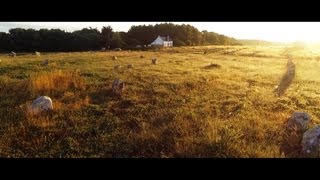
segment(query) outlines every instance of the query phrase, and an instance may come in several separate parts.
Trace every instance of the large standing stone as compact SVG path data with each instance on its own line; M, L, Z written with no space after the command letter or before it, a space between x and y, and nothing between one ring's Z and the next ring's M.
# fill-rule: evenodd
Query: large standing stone
M292 158L301 157L302 151L301 141L302 141L303 134L307 129L310 122L310 118L308 114L303 112L294 112L292 115L284 125L284 132L282 141L280 149L284 154L286 158L287 157Z
M31 105L30 104L28 111L29 109L29 113L34 114L39 114L39 113L48 111L53 110L53 107L51 98L47 96L42 96L33 101Z
M302 152L304 157L312 157L319 158L320 156L320 125L315 126L315 127L308 130L303 134L303 138L301 143L302 147Z

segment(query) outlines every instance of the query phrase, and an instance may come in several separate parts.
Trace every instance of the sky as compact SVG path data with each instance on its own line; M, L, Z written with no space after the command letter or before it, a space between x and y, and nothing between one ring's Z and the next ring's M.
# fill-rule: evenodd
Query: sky
M210 32L214 32L225 35L233 37L239 39L251 39L271 41L282 42L293 42L297 41L310 42L320 42L320 22L169 22L167 23L182 24L189 24L196 27L201 31L206 30ZM100 29L104 26L110 25L114 31L128 31L132 25L153 25L165 22L0 22L0 32L8 32L9 29L14 28L30 28L37 29L46 28L50 29L53 28L57 28L72 32L72 31L90 27Z

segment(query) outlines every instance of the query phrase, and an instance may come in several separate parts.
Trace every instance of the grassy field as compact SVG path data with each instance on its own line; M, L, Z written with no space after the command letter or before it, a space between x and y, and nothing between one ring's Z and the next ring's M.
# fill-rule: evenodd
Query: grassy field
M209 46L205 47L191 47L164 49L157 51L82 52L78 53L44 53L40 56L29 54L13 57L0 54L0 157L160 157L164 158L179 157L285 157L280 151L284 122L295 111L304 111L310 114L313 124L320 123L320 91L319 86L320 51L310 48L275 46ZM52 98L54 111L46 115L36 117L28 115L25 107L42 94ZM273 92L286 70L288 56L292 57L296 67L296 74L291 85L283 96L279 97ZM126 88L121 98L113 96L111 92L112 81L118 77L126 82ZM158 65L150 64L153 57L158 59ZM43 59L49 59L49 65L42 65ZM118 65L122 65L121 69L114 69ZM117 56L118 60L113 60L112 56ZM127 68L130 63L134 68Z

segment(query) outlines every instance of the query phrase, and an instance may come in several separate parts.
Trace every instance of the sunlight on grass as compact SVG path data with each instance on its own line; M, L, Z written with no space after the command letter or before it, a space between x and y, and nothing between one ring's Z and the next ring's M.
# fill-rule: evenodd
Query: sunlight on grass
M284 157L280 150L280 146L283 139L283 124L293 111L304 111L309 113L313 123L320 123L320 92L318 86L320 79L318 74L320 51L310 47L300 48L280 46L205 46L201 47L186 47L163 49L156 51L84 52L66 53L49 53L42 55L51 61L48 66L41 66L42 59L33 59L32 55L19 56L15 62L9 57L0 55L0 115L2 135L0 139L0 156L23 157L164 157ZM42 94L52 97L54 110L49 114L37 117L29 116L24 108ZM288 56L292 57L293 61L296 65L296 75L282 96L278 97L274 91L286 70ZM126 89L121 97L112 96L112 82L117 78L126 81ZM157 64L152 64L151 58L157 58ZM113 60L112 56L117 56L117 60ZM115 69L118 64L122 68ZM128 68L129 63L134 66Z

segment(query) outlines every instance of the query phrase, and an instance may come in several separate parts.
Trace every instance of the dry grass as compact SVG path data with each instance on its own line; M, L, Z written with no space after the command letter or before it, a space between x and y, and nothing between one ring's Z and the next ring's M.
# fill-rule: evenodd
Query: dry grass
M61 91L72 90L74 91L79 90L83 90L85 89L85 85L81 78L80 77L77 72L72 71L72 72L67 71L55 70L55 71L38 74L34 76L31 80L31 84L33 91L37 93L42 94L54 95L53 92L57 90Z
M309 113L314 123L320 123L320 93L317 86L320 81L318 70L320 65L315 58L320 55L316 50L311 55L308 49L299 49L277 46L242 47L238 46L210 46L206 47L188 47L164 49L153 52L137 52L133 51L109 52L53 53L42 54L40 58L29 55L16 57L14 62L8 57L0 55L1 62L0 67L0 128L2 135L0 139L0 156L5 157L170 157L285 157L280 146L287 142L283 124L293 111L304 111ZM41 95L46 95L52 98L54 109L51 113L38 117L29 117L21 106L29 103ZM286 67L288 53L292 56L296 69L295 77L283 96L279 97L273 93L275 86L279 83ZM112 95L111 84L117 78L126 81L126 90L121 98ZM113 69L117 65L126 66L131 63L134 68ZM50 66L41 66L42 58L50 60ZM151 64L151 58L158 58L157 66ZM112 60L112 56L118 56L118 61Z

